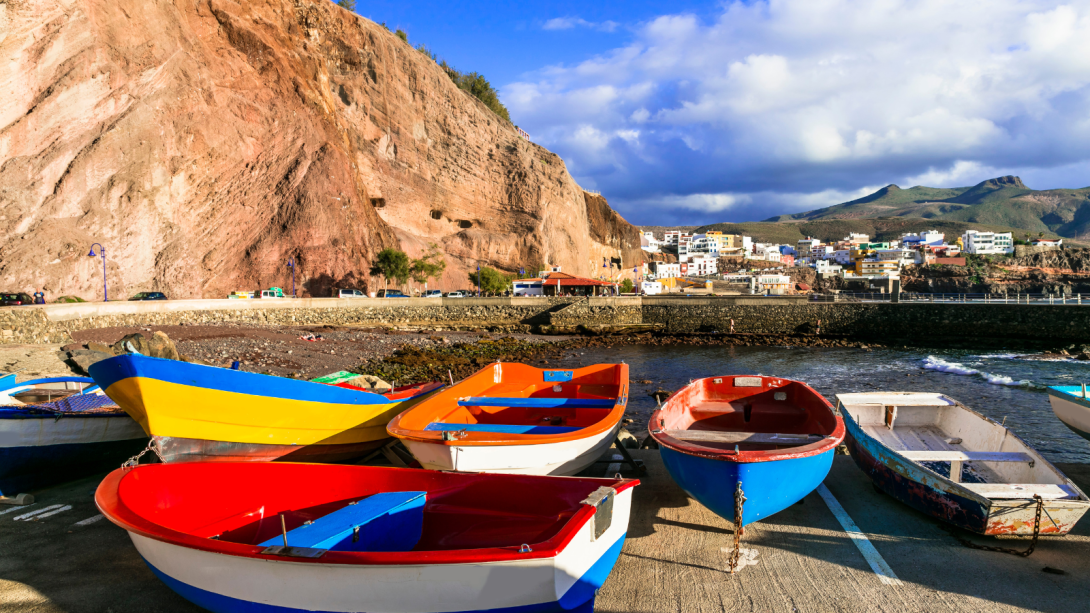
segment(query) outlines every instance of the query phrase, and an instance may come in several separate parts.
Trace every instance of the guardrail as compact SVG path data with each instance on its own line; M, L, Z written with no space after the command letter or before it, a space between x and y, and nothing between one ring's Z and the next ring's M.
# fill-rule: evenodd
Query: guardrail
M1079 294L1052 294L1042 293L1038 294L1022 293L1011 294L991 293L927 293L901 292L897 302L964 304L1015 304L1038 305L1090 305L1090 293L1086 298ZM836 294L811 294L810 302L892 302L894 294L886 293L841 292Z

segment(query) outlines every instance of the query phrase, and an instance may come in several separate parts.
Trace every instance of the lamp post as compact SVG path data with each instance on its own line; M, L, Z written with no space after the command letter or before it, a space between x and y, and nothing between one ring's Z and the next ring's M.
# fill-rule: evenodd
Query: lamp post
M293 298L296 297L295 282L295 274L296 264L293 257L287 261L287 266L291 268L292 272L292 294Z
M101 256L103 265L103 281L104 301L108 301L106 271L106 250L102 245L96 242L92 244L91 248L88 254L88 257L97 257L94 249L95 245L99 246Z

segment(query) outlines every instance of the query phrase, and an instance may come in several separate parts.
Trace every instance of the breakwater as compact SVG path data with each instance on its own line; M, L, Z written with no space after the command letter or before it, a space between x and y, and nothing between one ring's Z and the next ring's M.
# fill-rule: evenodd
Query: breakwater
M122 326L235 323L263 325L347 325L410 326L469 330L562 332L638 325L667 334L729 333L732 319L735 332L763 334L817 334L881 341L939 344L959 339L998 345L1017 340L1048 344L1090 343L1090 306L1054 305L887 303L808 303L804 297L738 297L507 298L196 300L65 304L0 308L0 343L64 343L72 332L83 329Z

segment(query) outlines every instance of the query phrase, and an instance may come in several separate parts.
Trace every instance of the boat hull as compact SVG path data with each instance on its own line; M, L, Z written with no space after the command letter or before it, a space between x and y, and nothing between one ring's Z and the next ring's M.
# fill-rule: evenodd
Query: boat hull
M146 446L147 436L131 418L124 414L98 415L28 415L0 417L0 495L11 495L96 473L116 466Z
M153 437L187 442L164 456L167 461L233 459L269 460L300 453L303 447L316 447L313 451L312 461L342 461L356 457L388 442L387 423L410 403L440 386L436 383L411 399L391 399L377 394L342 387L135 355L118 356L92 365L91 374L104 391ZM256 454L248 459L243 457L248 450Z
M793 505L810 493L824 480L830 470L834 453L833 449L815 455L764 462L734 462L691 455L663 446L660 451L663 462L674 481L692 497L718 515L733 522L735 515L735 487L740 482L745 498L742 520L743 526L768 517Z
M266 445L254 443L240 443L157 436L153 438L160 457L165 463L194 462L283 461L317 463L339 463L358 458L381 447L388 439L383 439L353 443L304 445Z
M238 556L185 547L129 531L134 544L152 571L177 593L195 604L216 613L282 613L299 611L408 613L481 611L518 613L593 612L594 597L613 567L624 543L630 513L632 490L627 489L615 495L612 524L598 539L593 538L594 521L587 522L555 557L445 564L323 564L320 560L307 562Z
M1059 420L1071 430L1085 439L1090 440L1090 401L1070 393L1066 393L1049 388L1048 393L1051 406L1054 413Z
M449 445L433 442L407 439L402 442L425 469L464 472L482 472L537 475L570 476L581 472L596 462L614 442L620 427L619 423L612 429L589 437L553 443L518 445L488 446L469 446Z
M927 515L968 531L984 535L1032 535L1036 512L1036 502L1032 500L991 500L960 495L947 482L913 462L904 459L865 433L848 413L843 415L847 430L846 443L855 464L871 478L876 487L897 500ZM1040 534L1067 534L1087 510L1086 504L1080 501L1046 500L1043 509L1048 513L1041 519Z

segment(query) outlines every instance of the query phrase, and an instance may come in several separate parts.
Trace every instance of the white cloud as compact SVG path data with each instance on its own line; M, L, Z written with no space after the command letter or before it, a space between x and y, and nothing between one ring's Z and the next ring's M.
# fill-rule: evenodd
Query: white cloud
M605 32L613 32L621 25L613 21L591 22L578 17L569 17L554 18L546 21L542 26L542 30L565 30L577 28L577 27L593 29Z
M664 15L636 27L629 43L575 65L547 67L503 89L504 102L540 144L554 148L614 202L715 212L761 215L760 208L768 206L766 217L782 212L771 207L806 201L799 195L839 194L893 182L912 184L974 184L1001 168L1008 172L1053 168L1084 168L1090 149L1090 0L1058 5L1038 0L918 0L770 0L727 3L716 18L706 23L692 15ZM546 29L599 27L578 17L547 21ZM584 136L591 125L597 138Z

